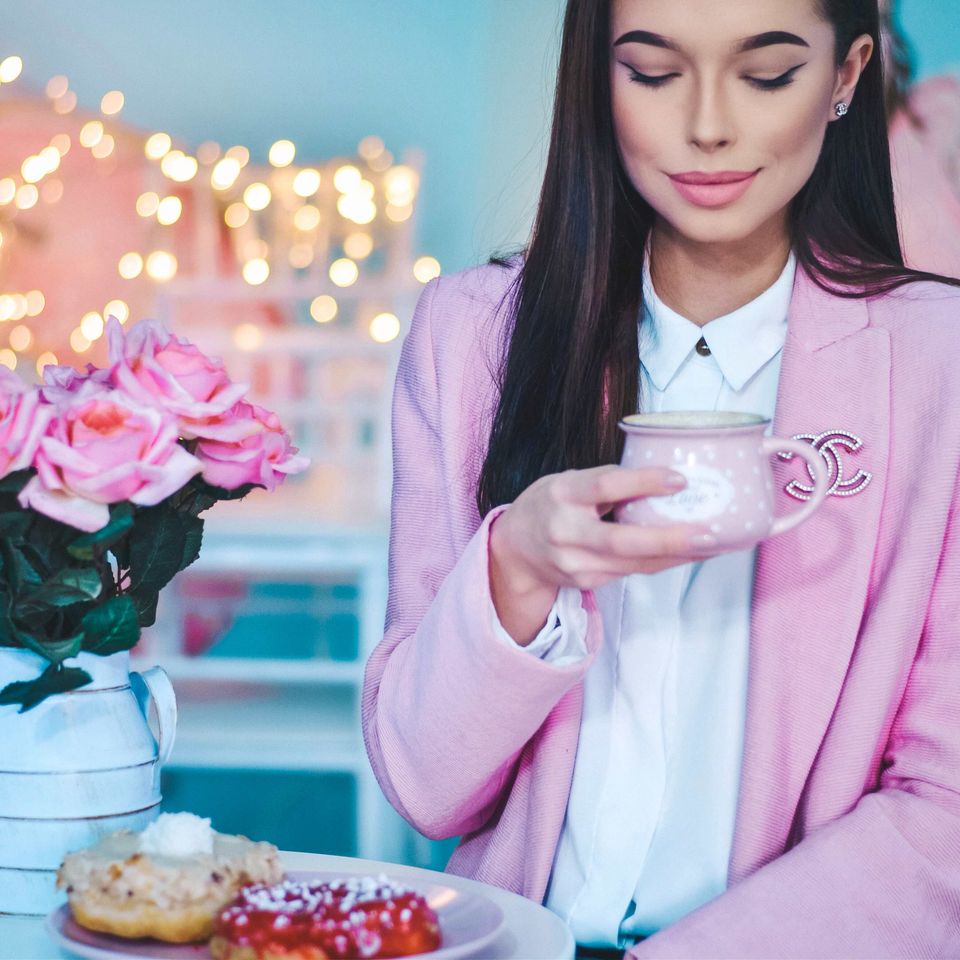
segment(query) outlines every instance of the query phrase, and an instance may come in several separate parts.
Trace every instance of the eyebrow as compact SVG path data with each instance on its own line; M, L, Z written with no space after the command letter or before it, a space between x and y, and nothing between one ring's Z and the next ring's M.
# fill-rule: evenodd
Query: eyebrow
M742 53L780 44L787 44L809 48L809 44L799 36L785 31L769 31L745 39L738 43L736 49L736 53ZM634 30L624 34L615 41L614 46L630 43L638 43L679 52L680 48L676 43L661 35L652 32L641 30Z

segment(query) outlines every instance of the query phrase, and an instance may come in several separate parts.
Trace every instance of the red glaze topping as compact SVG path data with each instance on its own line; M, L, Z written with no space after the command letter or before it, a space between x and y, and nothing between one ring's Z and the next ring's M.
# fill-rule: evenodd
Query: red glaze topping
M286 880L276 885L255 884L246 886L215 920L213 933L227 939L231 944L279 953L307 946L320 948L328 956L337 960L396 957L428 952L439 948L441 941L437 916L421 895L381 876L322 882Z

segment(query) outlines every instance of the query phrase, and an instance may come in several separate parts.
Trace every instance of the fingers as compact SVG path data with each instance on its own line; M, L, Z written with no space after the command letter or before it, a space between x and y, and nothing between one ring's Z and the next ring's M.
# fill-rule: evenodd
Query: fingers
M665 496L675 493L686 486L686 478L681 474L665 468L634 469L611 465L577 471L569 471L561 475L558 493L569 502L597 507L598 515L603 515L616 503L649 496Z
M598 554L630 562L653 558L676 558L689 557L711 547L715 542L714 538L703 528L689 524L681 524L659 527L634 524L592 523L583 527L582 536L583 546Z

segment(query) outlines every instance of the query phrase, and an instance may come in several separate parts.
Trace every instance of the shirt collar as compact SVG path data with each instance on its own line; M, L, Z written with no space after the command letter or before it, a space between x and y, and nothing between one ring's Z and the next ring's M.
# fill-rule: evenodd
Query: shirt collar
M643 276L644 321L641 326L640 359L655 386L664 391L703 336L726 381L738 391L783 348L787 330L787 321L796 271L796 258L792 251L782 272L773 285L748 304L701 327L672 310L659 297L653 287L647 255L644 259Z

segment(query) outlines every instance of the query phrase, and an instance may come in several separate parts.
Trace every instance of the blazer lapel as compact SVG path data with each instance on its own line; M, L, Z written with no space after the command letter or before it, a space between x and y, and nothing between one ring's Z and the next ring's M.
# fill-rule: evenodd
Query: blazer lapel
M805 783L833 714L857 639L864 609L883 499L889 440L890 343L885 331L869 327L866 300L845 300L820 290L801 268L797 275L783 356L774 424L775 435L786 437L844 431L863 440L859 451L823 439L821 451L828 461L836 453L846 483L861 469L873 475L860 491L851 495L847 486L830 496L813 517L790 533L763 542L758 551L751 618L750 657L743 765L729 880L735 883L784 851ZM780 513L801 506L784 488L793 480L810 484L805 466L796 458L786 461L777 458L773 463Z

